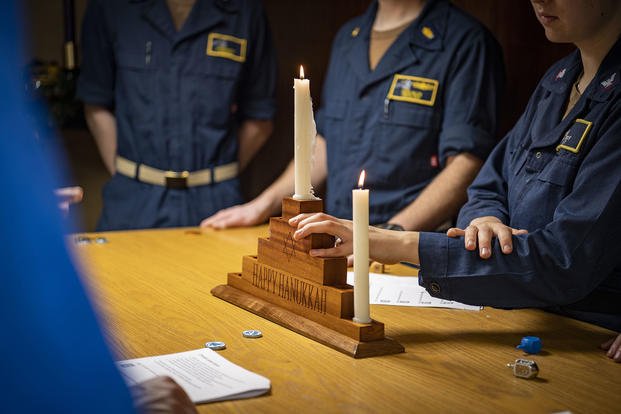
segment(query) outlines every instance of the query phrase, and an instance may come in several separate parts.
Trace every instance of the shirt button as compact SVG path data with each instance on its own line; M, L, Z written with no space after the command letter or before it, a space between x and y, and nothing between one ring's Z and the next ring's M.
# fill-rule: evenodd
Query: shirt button
M439 284L435 282L432 282L430 285L430 290L434 293L440 293L441 289Z
M535 155L535 156L537 159L541 158L542 154L539 150Z

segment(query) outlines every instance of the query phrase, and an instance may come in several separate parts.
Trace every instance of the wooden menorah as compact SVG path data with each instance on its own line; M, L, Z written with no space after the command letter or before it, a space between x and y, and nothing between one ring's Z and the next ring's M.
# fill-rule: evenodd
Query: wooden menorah
M319 199L303 201L285 197L282 204L282 216L270 218L268 238L258 238L258 256L243 256L241 273L228 273L227 285L219 285L211 290L213 295L355 358L360 358L405 352L402 345L384 335L384 324L374 320L367 324L353 323L353 288L347 284L347 261L346 257L332 258L317 258L309 255L310 249L333 247L335 240L333 236L326 234L314 234L302 240L294 241L293 236L294 229L287 223L290 218L301 213L323 212L323 201Z

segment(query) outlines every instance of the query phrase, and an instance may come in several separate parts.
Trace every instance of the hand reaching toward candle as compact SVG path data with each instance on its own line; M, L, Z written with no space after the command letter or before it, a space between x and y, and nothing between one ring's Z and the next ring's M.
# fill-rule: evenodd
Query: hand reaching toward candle
M290 219L289 224L298 229L294 234L294 240L299 240L313 233L326 233L337 237L341 242L333 248L323 249L314 249L310 251L311 256L320 257L339 257L351 255L353 251L353 226L351 221L337 218L323 213L301 214ZM371 259L386 264L396 263L400 261L407 261L413 263L419 263L418 250L419 233L415 232L394 231L381 229L369 226L369 251Z

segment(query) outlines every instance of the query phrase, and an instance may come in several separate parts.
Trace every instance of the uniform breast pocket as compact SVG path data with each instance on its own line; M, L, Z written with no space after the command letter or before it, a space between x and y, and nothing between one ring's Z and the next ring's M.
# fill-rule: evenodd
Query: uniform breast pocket
M437 153L438 131L438 123L432 108L423 108L419 105L408 103L391 101L387 116L386 111L380 121L379 129L375 136L376 147L386 154L391 154L392 159L398 159L417 170L429 170L429 164L431 157Z
M347 110L348 102L344 100L331 100L326 102L322 111L325 121L324 131L326 135L341 137L343 136L343 126Z
M118 107L127 109L132 114L133 121L142 122L150 121L151 109L157 98L157 89L155 83L155 75L154 64L144 52L124 51L119 51L116 56L117 70L117 96L116 103Z
M206 56L193 72L194 76L188 78L182 81L183 94L189 97L188 103L194 114L194 119L200 120L199 124L221 127L228 125L233 115L243 103L238 99L244 95L242 88L246 86L241 81L241 63L216 57Z
M575 177L577 166L577 160L562 157L557 155L547 164L539 174L537 178L539 182L547 183L553 186L561 188L567 188L571 186Z

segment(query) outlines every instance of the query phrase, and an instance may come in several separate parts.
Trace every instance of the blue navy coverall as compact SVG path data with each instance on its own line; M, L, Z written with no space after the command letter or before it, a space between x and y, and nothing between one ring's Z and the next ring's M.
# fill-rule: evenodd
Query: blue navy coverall
M0 52L3 57L0 61L0 126L0 169L3 179L2 209L0 213L0 261L2 265L2 299L0 303L0 324L6 333L0 342L0 363L2 370L1 411L7 413L133 413L134 409L128 389L115 367L92 308L67 253L63 235L65 231L52 189L60 182L57 166L50 159L50 151L44 151L34 135L32 108L27 106L23 88L21 42L18 33L23 26L16 10L17 1L3 2L3 11L0 15Z
M245 119L272 119L275 112L274 92L276 63L266 19L260 2L255 0L197 0L183 27L176 31L165 0L91 0L86 11L82 34L82 65L77 94L85 103L107 107L114 112L117 125L118 155L137 163L166 171L196 171L225 165L238 160L237 127ZM242 203L238 178L185 189L173 189L145 183L116 173L103 189L104 206L99 225L100 230L154 227L193 226L223 208ZM222 46L225 52L213 53L215 44Z
M373 72L369 67L369 38L378 5L374 1L367 12L345 24L335 38L326 80L323 89L322 106L317 116L317 131L326 139L328 166L326 212L339 217L351 218L351 189L355 187L361 170L366 169L365 187L372 189L370 201L370 224L386 222L411 203L441 170L448 156L468 152L484 160L497 142L496 133L498 108L504 77L501 51L497 43L483 26L445 0L429 0L420 16L394 41Z
M493 152L469 190L469 201L460 212L458 226L464 228L476 217L495 216L508 226L529 230L528 234L513 237L514 252L508 255L503 254L497 241L492 247L492 257L487 260L480 259L477 252L465 251L462 239L450 239L440 234L421 233L419 250L421 264L420 283L436 296L468 303L506 308L543 307L615 330L621 331L621 220L619 216L621 209L621 42L617 42L602 63L598 73L568 116L562 119L572 87L582 70L579 51L556 63L545 75L532 96L525 112L516 125Z

